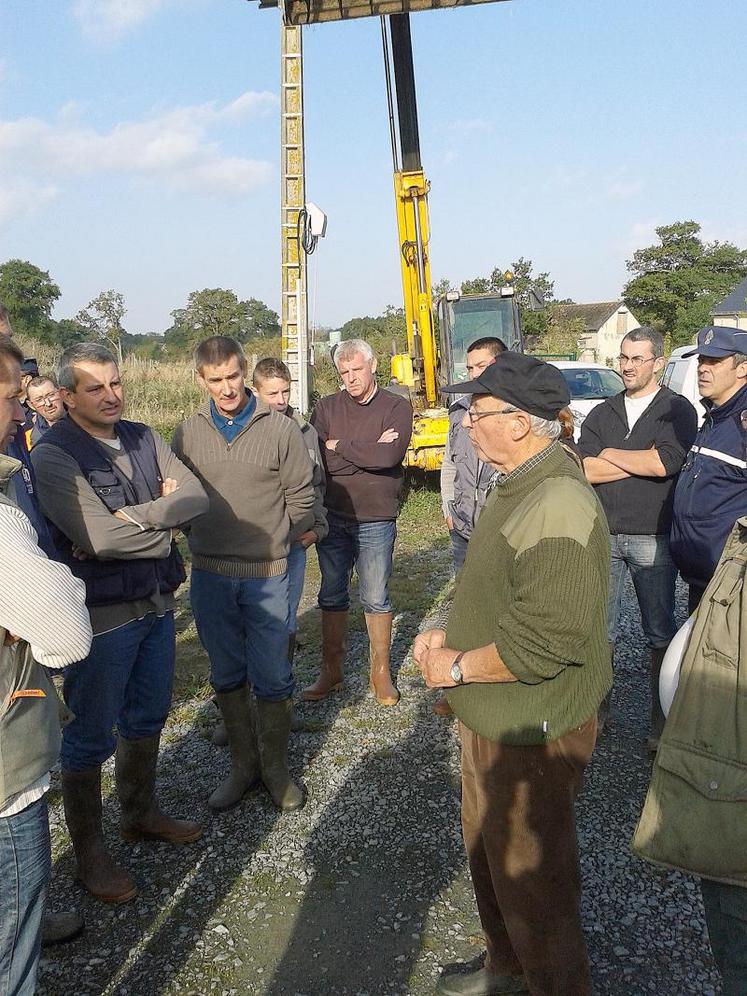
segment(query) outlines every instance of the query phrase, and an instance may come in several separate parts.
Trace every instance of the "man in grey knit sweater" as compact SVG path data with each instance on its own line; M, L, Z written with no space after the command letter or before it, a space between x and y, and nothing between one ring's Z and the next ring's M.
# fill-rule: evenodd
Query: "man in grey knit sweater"
M295 422L255 399L245 386L247 362L240 344L229 337L215 336L200 343L194 351L198 380L209 396L207 402L175 430L173 450L202 482L210 501L208 513L190 526L189 543L192 555L191 601L198 634L210 657L211 680L227 730L231 759L230 775L208 799L215 812L235 805L261 778L279 809L294 810L304 806L304 793L290 778L287 765L287 749L291 720L293 681L288 655L289 589L287 563L291 533L300 534L314 525L312 466L301 432Z

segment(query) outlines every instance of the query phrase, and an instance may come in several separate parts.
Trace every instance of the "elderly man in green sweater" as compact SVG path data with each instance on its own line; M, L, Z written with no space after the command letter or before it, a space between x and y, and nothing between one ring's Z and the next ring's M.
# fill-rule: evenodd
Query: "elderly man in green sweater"
M591 992L589 965L579 914L580 882L573 804L595 744L597 708L611 686L612 674L605 629L609 558L607 522L592 489L559 443L558 413L570 400L560 371L532 357L506 352L475 379L446 389L473 394L464 422L480 458L496 469L495 483L474 531L445 628L420 633L412 651L429 687L443 687L460 724L462 747L462 827L488 953L483 966L471 972L440 977L438 993L476 996L528 992L537 996L588 996Z

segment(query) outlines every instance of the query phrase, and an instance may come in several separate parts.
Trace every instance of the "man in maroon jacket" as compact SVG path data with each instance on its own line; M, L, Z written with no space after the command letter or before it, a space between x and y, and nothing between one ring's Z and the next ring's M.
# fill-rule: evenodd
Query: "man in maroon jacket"
M392 609L388 594L404 459L412 431L412 407L406 398L378 388L375 378L376 360L368 342L356 339L342 342L333 357L345 389L320 400L310 420L318 433L327 479L326 502L330 534L317 546L321 575L321 586L318 599L322 614L322 669L317 681L303 691L305 701L318 701L342 686L351 572L356 567L370 644L370 686L380 705L396 705L400 697L390 675Z

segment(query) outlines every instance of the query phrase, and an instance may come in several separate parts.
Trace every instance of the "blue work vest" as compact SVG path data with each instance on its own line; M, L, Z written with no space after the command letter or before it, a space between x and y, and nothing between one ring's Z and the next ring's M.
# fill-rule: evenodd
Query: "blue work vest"
M111 513L126 506L142 504L160 497L161 480L152 432L146 425L122 420L117 425L117 436L132 465L132 480L122 473L108 456L104 447L68 417L54 424L44 436L44 443L59 447L76 462L93 490ZM52 535L61 559L86 586L86 603L89 607L145 599L159 592L173 592L185 579L185 572L176 544L172 542L169 556L162 559L95 559L79 560L73 557L73 542L51 522Z

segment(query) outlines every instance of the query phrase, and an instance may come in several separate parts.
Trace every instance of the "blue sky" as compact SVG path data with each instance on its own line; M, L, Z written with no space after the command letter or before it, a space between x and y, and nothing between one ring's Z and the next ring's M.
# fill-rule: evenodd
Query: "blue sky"
M655 226L690 217L702 223L704 236L747 245L747 73L743 70L747 4L731 0L513 0L411 16L423 162L431 183L432 277L460 282L525 255L556 280L556 294L587 302L617 297L626 279L625 261L636 247L652 242ZM219 286L262 299L279 311L279 14L243 0L1 0L0 16L0 261L17 256L48 270L63 290L55 317L70 317L102 290L112 288L125 294L129 332L163 331L191 290ZM311 312L318 325L333 325L401 302L386 106L378 19L305 28L307 195L329 214L328 232L310 263Z

